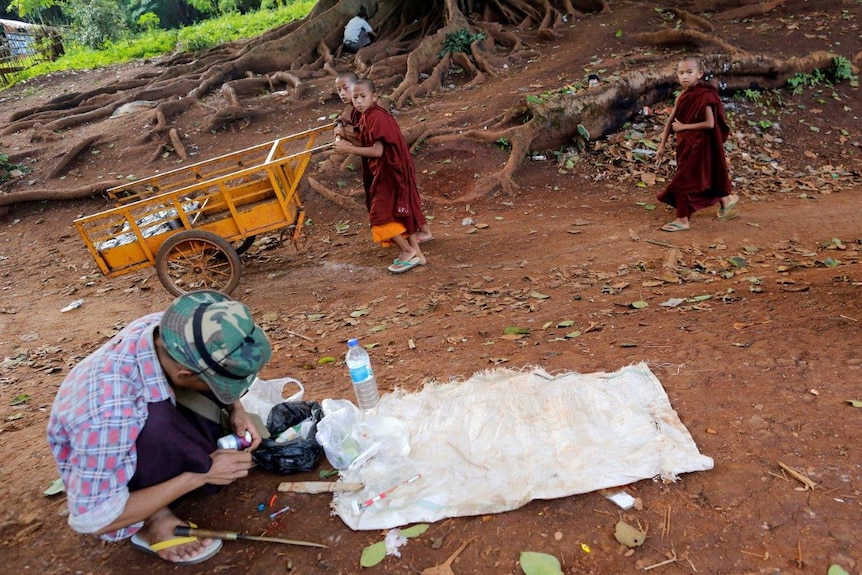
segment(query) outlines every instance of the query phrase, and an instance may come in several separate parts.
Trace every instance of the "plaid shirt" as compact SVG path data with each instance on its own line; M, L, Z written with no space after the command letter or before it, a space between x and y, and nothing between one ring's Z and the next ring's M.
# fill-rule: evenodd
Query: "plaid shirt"
M134 321L104 345L74 367L61 385L53 405L47 431L48 440L66 489L70 513L69 526L81 533L94 533L104 528L122 514L129 498L128 484L137 468L136 440L148 417L148 403L175 398L158 361L153 339L154 328L158 326L162 313L154 313ZM103 539L114 541L127 538L142 528L143 521L104 535Z

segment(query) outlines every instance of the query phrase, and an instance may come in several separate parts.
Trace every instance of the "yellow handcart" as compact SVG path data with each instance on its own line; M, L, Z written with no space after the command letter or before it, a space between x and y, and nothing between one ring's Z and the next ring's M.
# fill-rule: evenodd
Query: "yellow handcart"
M300 236L305 218L297 187L313 153L329 148L331 143L317 144L318 137L334 128L328 124L107 190L116 207L74 221L75 226L100 269L106 276L114 277L153 265L161 282L174 296L200 289L214 289L230 295L240 281L240 254L250 246L256 235L291 227L294 244Z

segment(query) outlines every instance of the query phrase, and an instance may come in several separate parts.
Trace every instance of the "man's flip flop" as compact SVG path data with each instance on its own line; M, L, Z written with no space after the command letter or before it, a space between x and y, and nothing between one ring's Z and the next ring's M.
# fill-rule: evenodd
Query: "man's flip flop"
M668 232L673 232L684 231L689 229L689 227L679 223L675 222L669 222L665 224L659 229Z
M193 542L199 539L191 536L183 537L176 537L150 545L141 538L138 534L134 534L131 539L132 546L139 551L159 558L158 551ZM197 564L206 561L215 555L221 550L223 543L221 539L215 539L212 543L203 550L200 554L193 558L188 560L181 560L173 562L177 564L186 565ZM193 523L189 523L190 526L197 527Z
M407 271L420 264L420 260L417 256L407 261L396 259L393 264L388 267L388 270L393 273L402 273Z

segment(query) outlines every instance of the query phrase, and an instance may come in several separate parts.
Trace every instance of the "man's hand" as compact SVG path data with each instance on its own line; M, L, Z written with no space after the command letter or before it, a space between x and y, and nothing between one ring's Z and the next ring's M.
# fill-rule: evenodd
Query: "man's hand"
M246 432L250 433L252 438L252 442L249 448L253 452L260 444L262 440L260 433L238 399L231 405L230 414L230 421L233 431L240 436L245 436Z
M210 469L204 476L207 483L215 485L227 485L240 478L248 475L249 470L253 465L251 453L247 451L227 450L218 449L210 455L212 461L212 465Z

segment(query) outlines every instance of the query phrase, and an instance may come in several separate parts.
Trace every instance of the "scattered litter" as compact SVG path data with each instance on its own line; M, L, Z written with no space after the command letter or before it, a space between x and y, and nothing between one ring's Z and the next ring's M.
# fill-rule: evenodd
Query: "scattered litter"
M278 516L290 510L290 506L285 506L285 507L277 511L270 514L269 515L269 519L273 519Z
M74 309L80 308L84 301L83 299L78 299L73 301L59 311L64 312L68 312Z
M666 301L659 304L661 306L674 308L680 305L685 302L685 298L671 298Z
M116 118L155 108L158 104L158 102L143 100L138 100L124 104L116 109L110 116L110 118Z
M623 490L618 492L610 493L603 493L606 499L611 501L624 510L628 510L634 507L635 503L635 498Z
M386 535L384 541L387 555L393 555L397 557L401 557L400 551L398 549L407 543L407 538L403 536L400 530L396 528L389 531Z
M421 475L418 474L405 481L396 485L389 489L361 503L354 500L350 501L354 514L359 515L361 511L366 509L375 503L385 498L399 487L405 485L412 483L420 479Z
M469 226L473 224L473 219L468 217L466 218L464 218L461 223L462 226Z

